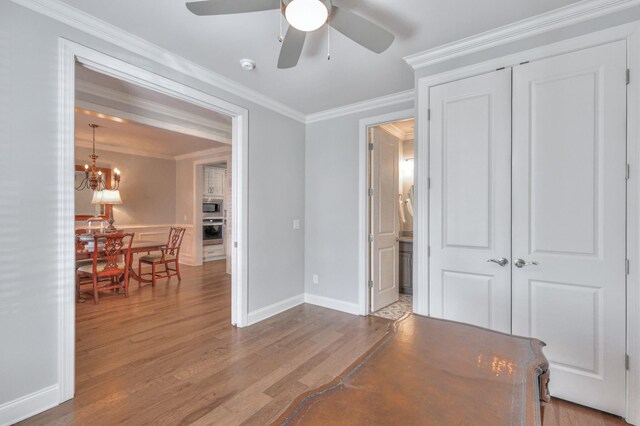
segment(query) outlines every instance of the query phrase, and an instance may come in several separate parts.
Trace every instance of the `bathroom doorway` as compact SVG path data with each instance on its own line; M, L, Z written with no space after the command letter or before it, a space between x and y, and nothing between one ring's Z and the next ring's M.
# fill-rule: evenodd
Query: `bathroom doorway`
M368 269L369 311L374 315L392 319L398 319L408 312L412 312L413 302L413 196L414 177L413 173L414 151L414 118L410 118L369 126L367 130L368 204L367 224L368 240Z

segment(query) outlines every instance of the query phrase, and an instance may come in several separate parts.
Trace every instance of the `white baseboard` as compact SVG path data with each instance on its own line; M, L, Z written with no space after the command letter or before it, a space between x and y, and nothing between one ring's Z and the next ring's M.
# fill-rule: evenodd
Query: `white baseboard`
M305 294L301 294L254 311L248 313L248 325L252 325L256 323L278 314L301 304L305 302Z
M309 293L305 293L304 298L305 303L307 303L327 308L332 309L351 314L355 315L359 315L360 311L360 306L356 303L351 303L336 299L315 295Z
M60 396L58 383L30 394L9 402L0 405L0 425L11 425L58 405Z

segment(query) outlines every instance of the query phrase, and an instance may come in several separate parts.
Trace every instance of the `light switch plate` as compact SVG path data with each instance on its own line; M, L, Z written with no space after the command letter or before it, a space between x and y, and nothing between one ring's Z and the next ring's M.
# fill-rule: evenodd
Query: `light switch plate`
M317 274L313 274L312 279L313 284L318 284L319 282L319 276Z
M300 220L298 219L294 219L293 222L293 229L295 230L299 230L300 228Z

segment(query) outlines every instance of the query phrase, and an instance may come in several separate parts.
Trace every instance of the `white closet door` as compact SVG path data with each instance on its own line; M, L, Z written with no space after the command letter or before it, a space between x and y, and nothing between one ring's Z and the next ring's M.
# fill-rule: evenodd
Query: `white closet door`
M551 392L554 396L620 415L625 413L625 249L626 83L626 45L621 41L523 65L514 69L513 212L513 258L538 264L513 267L513 333L539 338L547 343L545 353L551 364Z
M372 311L376 311L392 303L396 302L399 298L399 214L398 204L399 182L399 154L400 140L378 127L371 129L371 141L373 145L371 175L374 191L372 199L372 232L373 236L372 251L374 257L372 263L373 270L371 274L373 282L371 297Z
M431 205L430 224L431 233L430 250L430 312L432 316L469 323L504 332L511 332L511 277L509 263L498 264L494 262L511 260L511 70L507 69L434 87L430 91L430 176L431 182L430 201Z

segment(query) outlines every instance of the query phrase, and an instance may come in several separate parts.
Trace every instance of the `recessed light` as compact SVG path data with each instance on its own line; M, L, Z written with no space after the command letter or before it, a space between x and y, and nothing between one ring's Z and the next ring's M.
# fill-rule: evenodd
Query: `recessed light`
M251 71L255 69L256 65L254 61L250 59L244 58L246 59L241 59L240 62L241 67L245 69L246 70Z

